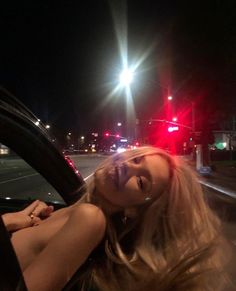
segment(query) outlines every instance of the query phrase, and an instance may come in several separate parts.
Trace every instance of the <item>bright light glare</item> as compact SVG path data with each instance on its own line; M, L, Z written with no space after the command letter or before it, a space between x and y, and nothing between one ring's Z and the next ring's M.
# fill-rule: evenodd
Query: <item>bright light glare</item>
M172 127L168 127L168 132L178 131L179 129L179 127L177 126L170 126Z
M132 83L133 79L133 71L127 68L128 69L124 69L121 73L119 78L120 80L120 84L125 87L129 86Z
M172 96L168 96L168 100L172 100L173 99Z
M127 150L124 148L118 148L117 151L119 153L125 152Z

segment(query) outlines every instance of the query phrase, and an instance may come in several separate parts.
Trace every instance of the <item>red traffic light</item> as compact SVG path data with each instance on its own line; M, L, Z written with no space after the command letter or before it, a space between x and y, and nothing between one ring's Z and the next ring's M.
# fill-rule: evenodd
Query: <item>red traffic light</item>
M176 131L180 130L179 129L179 127L177 126L172 126L168 127L168 132L171 132L169 133Z
M110 135L107 131L104 135L107 137Z

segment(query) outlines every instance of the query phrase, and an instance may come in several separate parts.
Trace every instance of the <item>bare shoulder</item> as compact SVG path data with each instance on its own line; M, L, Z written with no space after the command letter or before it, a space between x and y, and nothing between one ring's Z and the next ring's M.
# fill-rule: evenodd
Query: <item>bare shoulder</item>
M106 221L105 216L103 212L100 208L95 205L88 203L82 203L74 207L73 214L79 216L83 216L83 218L92 219L97 218L100 222L100 220L104 220L104 222Z
M81 228L81 223L83 228L85 228L98 235L102 235L103 237L106 227L106 219L104 214L102 210L98 207L92 204L86 203L82 203L75 207L74 208L71 217L71 219L74 221L74 225L76 225Z
M24 276L28 290L62 290L66 283L87 259L91 253L103 239L106 227L106 220L102 210L95 206L90 204L78 204L71 207L65 224L61 228L49 241L44 249L28 267L24 272Z

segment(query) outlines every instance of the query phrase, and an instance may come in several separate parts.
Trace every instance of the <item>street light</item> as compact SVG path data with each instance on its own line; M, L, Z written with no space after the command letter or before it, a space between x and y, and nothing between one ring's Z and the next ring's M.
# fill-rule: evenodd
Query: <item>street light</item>
M124 69L120 74L120 83L123 87L127 87L128 86L132 83L133 79L133 72L128 68L126 69Z
M40 125L40 121L42 120L38 119L37 120L35 123L36 126L39 126Z
M123 87L127 87L132 83L133 79L133 70L128 68L126 68L120 73L119 77L120 85Z

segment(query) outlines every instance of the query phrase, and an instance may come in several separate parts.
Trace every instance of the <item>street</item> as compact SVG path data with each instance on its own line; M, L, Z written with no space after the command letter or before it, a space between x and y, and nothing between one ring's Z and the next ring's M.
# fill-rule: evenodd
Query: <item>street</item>
M36 172L27 164L22 160L16 158L14 159L6 159L0 161L0 189L1 187L0 197L40 199L47 201L57 201L62 202L62 200L56 192L46 181L41 175ZM228 196L220 194L214 190L207 188L205 190L206 198L210 205L216 212L222 221L224 232L232 247L232 258L229 264L229 273L232 274L232 279L236 285L236 199ZM75 165L85 179L92 173L97 166L106 156L99 155L95 154L96 155L74 155L69 157L74 161ZM226 290L235 290L231 288Z
M10 159L0 159L0 197L7 197L19 199L41 199L45 201L49 201L53 202L57 201L62 202L63 200L53 187L38 173L26 163L22 159L16 158ZM95 155L75 155L70 157L85 180L89 176L96 167L104 158L103 156Z

